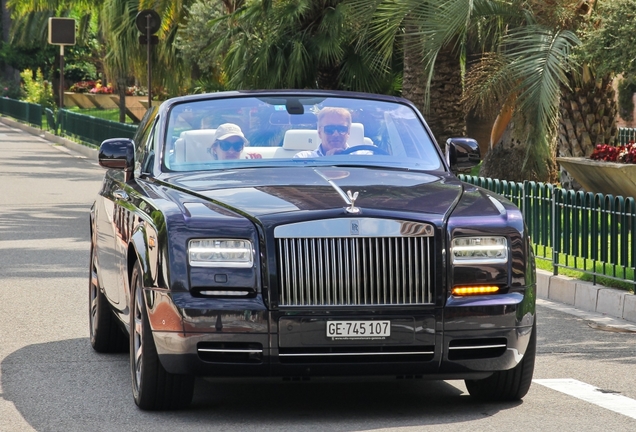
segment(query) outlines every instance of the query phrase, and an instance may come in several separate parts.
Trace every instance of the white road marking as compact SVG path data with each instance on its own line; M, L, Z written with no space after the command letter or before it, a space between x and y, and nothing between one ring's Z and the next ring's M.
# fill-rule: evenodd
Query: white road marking
M609 393L591 385L574 379L535 379L533 382L577 398L623 415L636 419L636 400L627 397L616 393Z

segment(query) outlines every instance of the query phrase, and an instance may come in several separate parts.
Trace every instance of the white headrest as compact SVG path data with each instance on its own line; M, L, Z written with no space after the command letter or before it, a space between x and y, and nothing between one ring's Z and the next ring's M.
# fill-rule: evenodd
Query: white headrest
M180 134L180 137L184 139L187 144L192 143L204 143L209 146L214 142L214 136L217 129L197 129L185 131Z
M364 125L361 123L351 123L350 130L350 134L349 138L347 142L349 146L361 145L364 144Z
M293 129L286 131L283 142L283 148L289 150L315 150L320 143L320 141L317 130L310 130Z
M183 149L177 149L178 153L182 153L182 157L177 157L177 161L192 162L202 162L211 160L211 156L209 153L209 149L214 141L214 137L216 129L196 129L182 132L175 145L179 147L183 146Z

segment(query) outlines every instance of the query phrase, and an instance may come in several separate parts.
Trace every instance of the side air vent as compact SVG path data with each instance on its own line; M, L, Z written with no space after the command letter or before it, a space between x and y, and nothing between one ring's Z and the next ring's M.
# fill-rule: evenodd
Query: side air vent
M449 352L448 356L449 360L465 360L491 358L498 357L505 353L507 346L507 342L506 338L484 338L480 339L456 339L451 341L449 345Z
M197 350L199 357L202 361L220 363L261 363L263 350L261 344L255 343L225 342L202 342L197 345Z

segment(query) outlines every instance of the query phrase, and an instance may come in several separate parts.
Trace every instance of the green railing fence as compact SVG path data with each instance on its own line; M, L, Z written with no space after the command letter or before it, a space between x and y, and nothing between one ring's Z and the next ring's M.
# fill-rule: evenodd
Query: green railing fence
M552 185L532 182L517 183L472 176L460 175L461 180L484 188L508 198L521 209L532 240L537 258L551 261L554 274L558 274L559 268L567 268L591 274L595 281L597 276L636 284L635 268L636 263L636 203L634 199L596 193L577 192L556 187Z
M48 130L57 135L68 136L93 145L99 145L103 140L117 137L132 138L137 130L137 125L127 124L98 118L61 109L55 113L49 108L43 109L42 105L6 98L0 98L0 114L13 118L39 128L43 128L43 115L45 115Z
M60 109L57 114L57 122L61 134L78 138L88 143L98 145L106 139L117 137L118 138L132 138L137 130L137 125L126 124L102 119L69 111L70 110Z
M618 142L620 145L624 145L630 142L631 141L636 141L636 128L618 128Z
M14 118L40 128L42 127L42 120L43 110L41 105L26 102L2 97L0 100L0 113Z

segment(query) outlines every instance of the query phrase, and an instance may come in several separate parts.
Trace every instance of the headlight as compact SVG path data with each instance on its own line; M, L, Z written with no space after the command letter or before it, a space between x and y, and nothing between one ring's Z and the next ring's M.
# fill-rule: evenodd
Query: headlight
M508 245L506 237L460 237L453 239L451 249L452 259L453 265L495 264L500 263L506 263L508 259Z
M189 262L191 266L198 267L252 267L253 263L253 248L251 242L247 240L229 239L196 239L190 241L188 247Z

